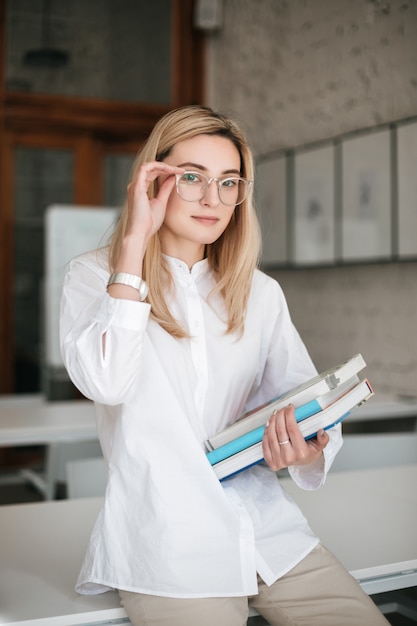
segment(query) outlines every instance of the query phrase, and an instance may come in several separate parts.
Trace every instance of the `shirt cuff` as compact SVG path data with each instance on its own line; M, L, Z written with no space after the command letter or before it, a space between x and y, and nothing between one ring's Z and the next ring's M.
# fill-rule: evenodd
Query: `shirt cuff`
M327 474L326 467L325 452L313 463L307 465L291 466L288 469L289 474L296 484L301 488L305 490L314 490L320 487L325 482L326 472Z
M337 453L340 449L343 441L341 431L341 425L338 424L327 431L329 435L329 441L322 454L316 461L308 465L296 466L292 466L288 468L289 475L299 487L305 490L313 490L317 489L325 483L326 477L329 470Z
M112 325L118 327L136 331L144 330L148 321L151 308L150 304L145 302L139 302L125 299L113 298L107 293L104 296L97 314L97 320L107 328Z

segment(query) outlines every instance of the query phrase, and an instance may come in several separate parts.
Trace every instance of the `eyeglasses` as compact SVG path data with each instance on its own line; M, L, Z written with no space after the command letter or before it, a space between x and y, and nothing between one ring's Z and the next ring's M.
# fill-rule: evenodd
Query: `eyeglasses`
M206 195L209 185L213 182L217 182L219 198L221 202L226 205L233 206L238 205L246 199L252 186L253 181L238 177L229 177L221 179L217 178L209 178L201 173L190 171L186 171L182 174L176 174L176 188L177 192L182 199L188 202L193 202L202 200Z

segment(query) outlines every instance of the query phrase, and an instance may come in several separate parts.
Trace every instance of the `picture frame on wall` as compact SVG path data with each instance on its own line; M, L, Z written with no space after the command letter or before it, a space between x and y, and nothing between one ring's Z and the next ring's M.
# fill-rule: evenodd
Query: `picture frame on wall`
M392 172L390 128L385 128L380 130L342 139L341 144L342 166L341 170L342 180L341 215L341 256L343 261L383 260L391 257L392 251L391 176Z
M288 263L287 210L287 160L285 154L280 155L258 161L256 166L254 190L255 200L262 231L262 266L268 266L280 265Z
M335 262L335 183L334 170L335 148L333 143L294 153L294 205L292 215L292 237L293 241L292 250L293 262L297 265L330 264Z
M417 257L417 172L416 168L417 158L417 120L412 123L398 125L397 130L397 192L398 196L397 207L398 249L398 254L400 258Z

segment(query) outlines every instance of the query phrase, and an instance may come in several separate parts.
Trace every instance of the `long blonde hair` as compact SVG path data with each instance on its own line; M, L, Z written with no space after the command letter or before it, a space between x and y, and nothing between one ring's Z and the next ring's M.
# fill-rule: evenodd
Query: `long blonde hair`
M223 296L228 317L227 333L241 333L243 330L248 298L251 287L253 273L258 264L261 239L259 225L253 204L252 189L245 201L236 208L226 229L219 239L206 247L206 253L209 264L216 277L217 285L214 291L219 292ZM143 163L156 160L161 161L166 158L177 143L202 134L209 135L218 135L230 139L239 152L241 161L241 176L253 181L254 171L252 153L242 132L235 122L222 114L216 113L207 107L191 105L174 110L164 116L155 126L147 141L137 155L132 170L131 180L133 180L139 168ZM148 283L149 289L148 299L151 305L151 316L170 334L179 338L188 337L187 333L172 315L166 303L164 292L167 284L173 284L168 265L162 254L159 235L157 232L150 240L144 257L142 278ZM109 261L111 269L116 265L126 230L128 214L126 201L118 224L111 239ZM153 198L157 192L157 182L149 187L148 196Z

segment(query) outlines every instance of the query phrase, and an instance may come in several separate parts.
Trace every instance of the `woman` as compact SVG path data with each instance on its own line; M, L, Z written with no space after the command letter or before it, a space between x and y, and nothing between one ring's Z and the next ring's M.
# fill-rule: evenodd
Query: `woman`
M281 488L274 471L286 467L300 487L313 490L321 485L341 442L340 426L308 443L301 437L291 407L272 415L263 442L265 462L220 484L206 458L205 440L249 410L285 392L317 374L306 349L291 322L285 298L278 284L256 268L259 250L259 229L252 202L253 166L250 148L235 122L202 106L190 106L171 112L159 121L136 159L125 206L109 248L83 255L72 262L64 285L61 322L62 355L71 378L82 393L96 403L99 437L108 469L108 484L104 505L96 523L76 589L89 595L117 588L132 625L195 625L241 626L247 622L248 601L273 624L387 624L382 616L348 573L322 547L299 510Z

